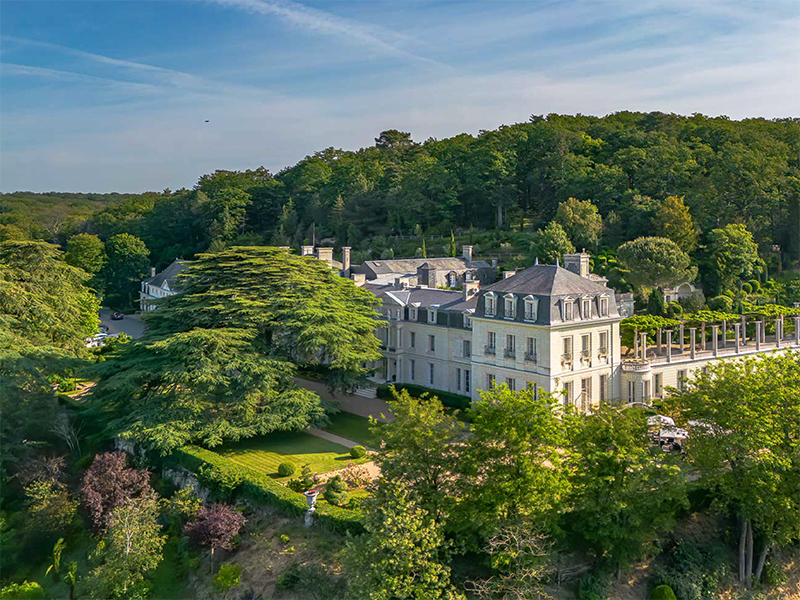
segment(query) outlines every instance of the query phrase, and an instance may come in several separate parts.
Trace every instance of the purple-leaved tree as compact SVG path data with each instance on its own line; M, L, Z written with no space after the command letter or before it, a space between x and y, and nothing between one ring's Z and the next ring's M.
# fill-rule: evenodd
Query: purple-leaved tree
M153 491L149 481L149 474L147 470L131 468L127 464L127 455L122 452L111 452L98 455L84 475L82 489L85 504L95 527L99 531L105 532L108 526L112 511L135 498L143 498L151 495Z
M214 553L217 548L232 550L232 540L239 532L246 521L242 514L227 504L212 504L200 508L194 519L184 527L184 532L188 537L191 543L197 546L204 546L210 548L213 572Z

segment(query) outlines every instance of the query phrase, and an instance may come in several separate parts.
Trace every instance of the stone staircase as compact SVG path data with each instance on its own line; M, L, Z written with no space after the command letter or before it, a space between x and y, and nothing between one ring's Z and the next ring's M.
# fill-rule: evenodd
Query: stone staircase
M371 386L366 387L362 387L358 388L354 391L354 395L366 398L377 398L377 393L376 388Z

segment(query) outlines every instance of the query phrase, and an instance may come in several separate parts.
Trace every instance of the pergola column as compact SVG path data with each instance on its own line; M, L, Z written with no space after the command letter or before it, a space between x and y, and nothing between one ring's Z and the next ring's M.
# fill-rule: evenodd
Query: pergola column
M705 351L706 349L706 323L702 321L701 326L701 350Z
M742 345L746 345L746 317L742 314L741 321L741 337Z
M641 342L640 340L641 358L642 360L646 360L647 356L647 334L648 333L644 332L640 334Z
M722 348L726 348L727 326L727 320L723 320L722 323L722 330L721 328L722 333L721 346Z
M760 321L756 321L755 324L756 349L758 351L760 350L761 344L761 330L762 322Z
M713 334L712 343L712 347L714 357L718 356L719 342L718 333L719 325L712 325L712 336Z
M673 330L666 330L666 335L667 349L666 347L667 355L666 353L668 363L672 361L672 336Z
M734 324L735 340L735 353L738 354L740 353L740 326L739 322Z
M794 317L795 339L795 343L796 345L800 345L800 316L796 316Z
M679 326L679 335L680 341L679 339L680 347L680 353L683 354L684 350L684 323L680 321Z
M657 332L657 355L661 355L662 351L662 329L658 327Z
M634 355L637 359L639 356L639 332L635 330L634 333Z
M690 350L691 358L694 359L696 352L696 335L697 327L690 327Z
M782 321L781 317L777 317L775 321L776 333L776 348L780 348L781 344L782 332Z

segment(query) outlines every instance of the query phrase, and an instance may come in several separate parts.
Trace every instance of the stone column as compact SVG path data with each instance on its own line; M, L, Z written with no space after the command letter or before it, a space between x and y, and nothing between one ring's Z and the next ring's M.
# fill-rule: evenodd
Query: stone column
M762 343L766 343L766 329L765 324L766 326L766 321L765 319L761 321L761 325L760 329L761 333L761 341Z
M683 354L684 350L684 323L680 322L679 326L680 348L680 353Z
M639 333L638 331L634 331L634 354L635 358L639 358Z
M727 326L727 320L723 320L722 323L722 327L721 332L722 330L721 346L722 348L726 348Z
M718 356L719 342L719 327L720 326L716 325L711 326L712 330L712 347L714 357Z
M735 353L738 354L740 353L740 326L739 322L734 324L735 340Z
M702 321L701 326L701 350L705 351L706 349L706 323Z
M662 332L661 328L657 328L657 355L661 355L662 353Z
M780 348L781 344L782 332L782 321L780 317L777 317L775 321L776 335L776 348Z
M641 342L640 344L641 352L641 356L642 360L646 360L647 356L647 335L646 333L642 333L640 334L641 338Z
M794 318L795 334L795 343L796 345L800 345L800 316L795 316Z
M666 340L667 346L666 351L667 361L668 363L672 361L672 336L673 330L666 330Z
M742 314L741 321L741 329L742 341L742 345L746 345L746 317Z
M755 324L756 349L758 351L760 350L761 344L761 328L762 322L760 321L756 321Z
M695 359L696 347L696 335L697 327L690 327L690 351L691 359Z

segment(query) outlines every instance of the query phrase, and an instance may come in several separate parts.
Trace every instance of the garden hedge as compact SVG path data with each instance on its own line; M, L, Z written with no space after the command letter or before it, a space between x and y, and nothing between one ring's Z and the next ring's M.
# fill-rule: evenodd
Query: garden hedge
M289 515L302 516L307 508L306 498L301 494L293 491L267 476L247 467L240 466L212 451L197 446L187 445L173 452L168 462L172 462L196 474L200 472L201 467L220 470L241 481L234 492L240 498L253 504L267 504L275 507ZM363 533L363 514L358 510L352 510L325 504L317 504L316 517L321 524L340 533L351 533L355 535Z
M443 391L431 389L412 384L385 384L377 387L377 396L382 399L391 400L393 397L391 386L395 388L398 393L405 389L412 397L419 398L424 394L428 394L428 397L437 397L442 404L453 408L464 409L471 407L471 401L470 397Z

